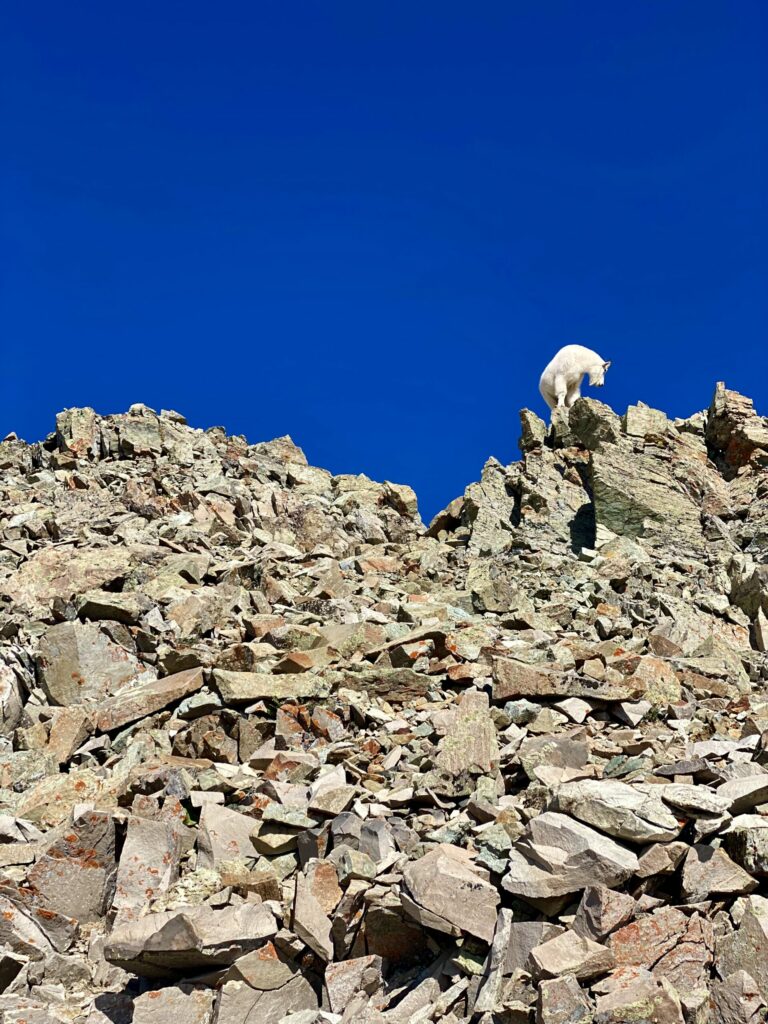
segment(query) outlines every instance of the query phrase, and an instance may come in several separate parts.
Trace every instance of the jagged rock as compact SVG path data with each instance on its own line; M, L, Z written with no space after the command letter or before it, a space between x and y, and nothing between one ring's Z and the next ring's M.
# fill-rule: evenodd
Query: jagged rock
M641 978L625 986L621 986L609 994L597 997L594 1024L626 1024L630 1021L651 1021L655 1024L686 1024L679 998L673 987L665 979Z
M37 663L38 678L51 703L62 706L97 702L116 693L128 684L135 684L152 678L153 673L142 666L139 661L121 646L110 640L96 625L71 622L62 622L48 629L41 639Z
M745 894L753 891L759 883L730 859L724 851L707 845L695 845L690 848L683 866L681 887L684 895L692 902L697 902L712 895L737 894Z
M586 979L608 972L615 964L612 951L589 938L571 931L567 931L532 950L530 956L536 974L540 977L569 975L579 979Z
M216 1024L249 1024L253 1021L257 1021L261 1024L280 1024L296 1011L309 1010L314 1018L318 1003L316 995L310 983L303 977L296 975L286 984L275 990L260 991L241 981L228 981L222 987L216 1006Z
M381 987L382 971L382 958L377 956L363 956L327 966L324 979L332 1012L343 1014L353 996L360 992L364 992L368 995L372 995Z
M753 896L748 899L745 910L736 930L718 935L716 943L716 962L719 975L723 980L738 971L745 970L754 981L763 1001L768 1003L768 958L765 954L768 950L768 900Z
M106 701L101 702L94 713L96 728L103 732L113 731L129 723L145 717L198 691L203 686L203 674L201 669L190 669L156 680L151 680L122 690Z
M331 922L308 882L302 874L297 874L291 925L296 935L322 959L328 961L333 960L333 944L331 940Z
M761 815L744 814L734 818L725 831L723 838L723 844L726 852L734 861L752 875L765 876L768 872L768 819Z
M768 873L766 659L768 608L768 423L740 396L719 387L709 412L674 421L638 402L622 416L590 398L552 416L552 429L524 410L520 463L487 462L482 474L424 530L411 488L312 467L289 437L258 444L137 404L121 416L69 409L57 418L57 433L33 447L12 437L0 443L0 911L0 1017L31 1023L134 1024L152 1015L209 1024L420 1024L429 1020L554 1024L648 1020L693 1024L759 1020L767 993L765 901L753 894Z
M115 825L110 815L97 812L86 812L76 817L64 834L47 847L27 875L27 882L47 907L82 923L95 921L104 916L111 902L114 890L117 865L115 859Z
M551 805L553 810L571 814L580 820L616 838L630 842L641 843L670 840L676 837L680 828L674 816L667 809L655 793L653 787L643 791L616 780L584 780L565 784L559 787L554 796Z
M111 932L105 947L105 956L108 961L129 971L147 977L179 976L228 965L276 934L277 926L272 912L263 904L246 904L218 909L203 906L153 914L118 926Z
M766 1005L754 981L746 971L739 970L727 976L722 982L715 981L712 986L713 1008L716 1019L720 1024L760 1024L764 1019Z
M139 916L149 900L153 900L167 891L178 878L182 844L180 829L175 822L133 817L129 820L120 859L111 909L117 924Z
M567 673L541 669L507 658L495 658L493 665L493 699L497 701L518 697L577 697L608 701L623 701L642 696L646 692L643 680L615 682L604 680L571 677Z
M475 866L465 850L445 843L431 851L419 860L408 865L404 873L403 907L413 917L424 925L451 935L460 935L463 931L491 943L495 928L499 895L495 887L488 880L488 874Z
M313 675L303 674L272 675L267 673L235 672L218 669L214 671L215 684L224 703L251 702L262 699L275 699L284 700L294 698L302 699L327 696L329 689L328 684L322 679Z
M623 847L592 829L561 814L546 812L533 819L526 834L511 852L508 870L501 883L507 891L525 898L544 899L579 891L589 885L602 884L610 887L620 884L632 875L637 867L637 857Z
M537 1024L591 1024L593 1017L593 1009L589 999L580 987L575 977L571 975L543 980L538 984L538 999L536 1011Z
M635 912L635 900L629 895L614 891L604 886L591 886L585 889L572 925L574 932L581 936L600 942L604 941L610 933L627 922Z
M202 868L217 868L224 862L235 860L242 860L249 864L257 858L257 852L252 837L257 830L258 822L249 816L213 803L205 803L200 814L198 837L198 866Z
M441 742L436 762L439 767L453 774L458 774L465 771L487 773L499 766L499 749L495 728L489 716L489 702L487 694L468 692L462 697L456 713L446 727L446 735Z
M132 1024L154 1024L159 1020L172 1021L176 1024L212 1024L215 994L212 990L199 986L182 984L178 986L154 990L144 993L135 1000Z

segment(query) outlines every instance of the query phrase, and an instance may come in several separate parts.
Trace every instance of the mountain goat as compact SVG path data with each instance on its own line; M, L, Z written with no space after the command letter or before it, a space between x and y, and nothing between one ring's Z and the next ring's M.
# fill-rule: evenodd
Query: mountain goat
M603 386L606 371L611 366L611 361L605 361L595 352L583 346L573 344L561 348L543 371L539 384L540 393L551 409L558 407L570 408L580 396L580 386L585 375L589 375L589 383L594 386Z

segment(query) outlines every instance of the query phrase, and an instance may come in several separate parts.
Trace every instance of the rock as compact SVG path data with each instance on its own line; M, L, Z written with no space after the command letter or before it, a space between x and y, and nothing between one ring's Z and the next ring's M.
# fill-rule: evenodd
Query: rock
M752 892L759 884L747 872L732 861L723 850L715 849L707 845L694 845L690 849L683 865L681 888L684 895L690 902L697 902L712 895L741 894Z
M760 775L738 778L727 781L717 788L716 793L718 797L729 798L731 802L728 809L731 814L738 815L747 812L764 803L768 803L768 773L761 773Z
M198 691L203 686L203 674L201 669L189 669L158 680L151 680L122 691L99 705L95 713L96 728L103 732L109 732L153 713Z
M650 914L640 916L634 921L612 932L608 940L608 944L614 955L618 966L652 967L663 955L679 944L687 928L687 919L682 912L673 907L663 907Z
M46 612L54 598L66 600L97 587L112 583L124 575L131 565L132 555L127 549L116 547L105 547L94 550L58 547L60 548L43 548L35 552L17 571L10 582L0 583L0 597L9 598L18 606L34 614Z
M701 785L679 784L670 784L659 787L661 799L670 806L681 810L693 817L712 815L720 816L728 811L731 801L726 797Z
M27 882L47 907L82 923L97 921L106 913L113 897L117 867L115 860L115 829L113 820L108 814L97 812L86 812L77 816L62 836L46 847L44 852L27 875Z
M377 956L365 956L334 964L329 964L325 973L325 983L331 1010L342 1015L353 997L361 991L370 996L377 992L381 984L382 974L382 958Z
M597 997L594 1024L625 1024L630 1021L651 1021L655 1024L686 1024L679 998L673 987L665 979L643 978L618 988L609 994Z
M443 844L407 866L403 877L405 889L402 895L403 909L423 925L451 935L469 934L491 944L496 923L496 908L500 897L495 887L489 883L487 873L475 867L466 851L449 844Z
M153 673L141 666L140 662L121 646L111 641L96 625L63 622L49 628L41 639L37 664L38 676L49 700L53 704L64 706L101 701L127 685L151 678Z
M330 687L323 679L309 674L291 674L274 676L270 674L250 672L234 672L217 669L214 673L214 681L224 703L251 702L262 699L273 699L284 700L294 698L302 699L327 696Z
M495 658L493 664L493 700L498 701L520 696L551 697L574 697L610 701L623 701L642 696L646 692L642 679L634 683L628 681L619 682L571 677L566 673L536 668L508 658Z
M674 843L657 844L648 848L639 859L636 875L641 878L646 878L661 874L670 874L674 872L687 854L689 848L687 844L682 842L672 842Z
M581 989L575 977L571 974L541 981L538 986L537 1024L591 1024L593 1017L592 1006L587 996Z
M738 970L731 974L722 981L715 981L712 986L713 1009L716 1020L722 1024L758 1024L764 1019L766 1005L754 981L746 971Z
M114 897L111 908L117 925L140 916L147 903L167 891L178 878L182 845L180 829L176 823L132 816L128 823L125 840L121 853Z
M754 981L763 1001L768 1003L768 900L751 896L747 901L745 910L737 929L718 936L716 943L716 958L717 970L721 978L725 979L738 971L745 970Z
M121 968L146 977L170 977L198 972L228 965L276 934L277 926L273 915L264 904L247 904L219 909L203 906L153 914L120 925L111 932L105 947L105 959Z
M765 876L768 872L768 819L761 815L744 814L737 817L730 823L723 837L723 847L732 860L752 875Z
M613 954L610 949L588 938L571 931L567 931L531 950L531 960L538 977L556 977L567 975L580 979L588 979L607 972L613 968L615 962Z
M498 768L499 750L495 728L489 716L488 694L468 692L463 696L441 743L436 765L454 775L462 772L487 773Z
M331 940L331 922L303 875L298 874L296 878L296 887L291 922L291 926L298 937L322 959L327 962L333 959L333 944Z
M630 436L644 438L650 435L662 435L666 433L670 425L666 415L662 411L650 408L641 402L636 405L628 407L623 419L623 428L625 433Z
M298 975L277 990L259 991L242 981L228 981L223 985L217 1002L216 1017L216 1024L250 1024L254 1021L264 1024L282 1024L295 1011L308 1010L315 1017L318 1003L313 988L305 978Z
M638 402L623 415L590 398L554 415L551 430L532 412L522 413L521 462L487 461L481 475L424 530L411 488L313 467L288 437L258 444L137 404L115 417L67 409L45 442L0 441L0 941L0 1017L36 1024L133 1024L152 1015L213 1024L447 1024L618 1022L757 1022L768 994L766 902L755 894L768 873L766 647L768 604L768 422L743 398L718 386L710 411L674 421Z
M132 1024L151 1024L160 1020L172 1021L176 1024L212 1024L213 1014L214 992L209 989L192 985L183 984L178 986L148 991L137 997L134 1003L134 1012Z
M563 784L556 792L551 805L553 810L568 813L612 836L629 842L644 843L674 839L681 829L675 818L662 803L652 787L644 791L614 780L586 780Z
M635 912L635 900L629 895L617 892L603 886L590 886L585 889L572 925L574 932L580 936L603 942L611 932L625 924Z
M618 885L630 877L637 868L637 858L623 847L592 829L561 814L546 812L533 819L526 834L511 852L508 872L503 879L503 887L512 894L534 899L544 899L579 891L588 885L601 884L610 887Z
M217 868L224 862L235 860L243 860L248 865L255 861L257 853L252 837L258 826L258 822L249 816L213 803L205 803L202 809L199 821L198 844L198 866L204 868Z

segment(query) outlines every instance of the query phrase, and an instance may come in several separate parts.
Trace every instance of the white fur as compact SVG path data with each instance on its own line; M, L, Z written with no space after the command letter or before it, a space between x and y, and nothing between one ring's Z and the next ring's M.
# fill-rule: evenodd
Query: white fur
M580 386L585 375L589 375L589 383L595 386L603 386L605 373L610 366L610 361L605 361L595 352L581 345L568 345L560 349L544 370L541 376L539 386L540 393L551 409L558 407L570 408L580 396Z

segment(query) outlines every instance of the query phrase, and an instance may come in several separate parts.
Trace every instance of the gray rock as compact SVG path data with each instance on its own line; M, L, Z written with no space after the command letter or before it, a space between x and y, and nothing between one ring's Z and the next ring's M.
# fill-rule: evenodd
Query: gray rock
M561 785L555 793L551 805L553 810L571 814L578 819L616 838L635 843L673 840L681 830L676 819L661 801L655 791L660 787L637 788L615 780L592 780L588 779Z
M121 646L110 640L97 625L72 622L63 622L49 628L41 639L37 663L38 678L51 703L63 706L74 704L98 702L116 693L128 684L133 684L152 678L154 674Z
M182 984L180 985L145 992L134 1000L134 1012L132 1024L155 1024L159 1020L172 1021L176 1024L212 1024L215 993L210 989L199 986Z
M443 844L406 867L403 878L405 888L402 894L402 903L405 910L423 925L451 935L470 934L490 944L493 937L497 917L496 908L500 898L497 890L488 880L487 873L475 866L466 851L449 844Z
M203 906L148 915L135 921L129 921L113 929L105 947L105 957L109 962L141 976L158 977L187 975L228 965L276 934L277 924L271 911L263 904L247 904L217 909Z
M546 812L533 819L526 834L511 851L508 871L501 884L507 891L525 898L544 899L579 891L589 885L600 884L610 887L621 884L637 870L637 857L625 848L590 828L564 815L553 812Z

